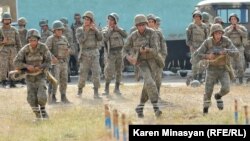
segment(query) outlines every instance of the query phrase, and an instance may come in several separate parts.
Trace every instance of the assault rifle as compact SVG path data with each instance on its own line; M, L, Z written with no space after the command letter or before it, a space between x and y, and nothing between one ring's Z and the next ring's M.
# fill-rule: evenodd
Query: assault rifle
M227 53L232 52L240 52L238 50L234 49L230 49L224 48L214 47L212 51L213 54L216 55L221 55L219 54L223 51Z
M54 86L57 87L58 83L58 82L54 77L48 70L38 69L32 72L30 72L27 68L24 68L15 70L9 72L9 75L13 77L13 79L17 80L18 79L24 77L25 75L29 75L34 76L41 74L43 72L44 72L46 76L48 81Z

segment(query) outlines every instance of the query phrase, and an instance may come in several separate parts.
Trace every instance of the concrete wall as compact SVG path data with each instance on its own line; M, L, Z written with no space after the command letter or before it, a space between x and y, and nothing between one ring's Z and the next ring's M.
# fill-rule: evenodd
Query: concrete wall
M162 21L162 28L164 33L168 40L181 39L185 39L185 29L192 19L192 13L195 5L201 0L17 0L18 10L18 17L23 16L27 18L28 22L28 28L34 27L35 28L39 28L38 24L39 20L44 18L49 20L50 27L53 21L62 17L68 17L70 25L73 20L73 16L75 12L83 13L87 10L92 10L95 14L96 24L98 25L100 23L102 27L106 25L106 17L109 13L114 12L118 13L120 17L119 25L128 31L133 24L133 19L136 14L141 13L146 14L153 13L161 17Z

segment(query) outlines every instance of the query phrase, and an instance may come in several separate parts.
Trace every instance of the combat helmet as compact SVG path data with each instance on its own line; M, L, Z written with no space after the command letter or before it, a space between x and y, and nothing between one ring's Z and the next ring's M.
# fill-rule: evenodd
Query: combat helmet
M219 31L223 32L224 34L224 31L222 25L217 23L218 24L213 24L210 29L210 36L212 36L214 32Z
M148 14L147 16L147 20L154 20L156 23L156 16L153 14Z
M141 23L148 23L148 21L145 15L141 14L137 14L134 19L135 25L137 25Z
M40 27L48 25L48 20L42 19L41 21L40 19L39 25Z
M218 16L214 18L214 25L216 23L220 23L224 24L224 22L221 17Z
M58 20L57 20L53 22L52 27L53 31L59 29L60 29L64 30L64 26L62 22Z
M27 21L26 18L22 17L21 16L18 20L18 25L26 25Z
M112 17L115 21L117 24L119 20L119 17L117 13L110 13L108 16L109 17L107 18Z
M84 13L82 17L84 19L86 17L90 18L93 22L94 20L94 13L91 11L88 11L84 12Z
M4 19L8 20L12 20L11 14L7 12L4 12L2 15L2 22Z
M27 33L26 39L28 40L30 37L35 37L39 39L41 38L39 31L35 29L29 29Z
M237 14L235 13L231 13L229 17L229 23L231 21L231 17L236 17L236 18L239 23L239 18Z
M68 23L68 19L66 17L62 17L61 19L60 17L60 21L65 25L69 24Z
M197 10L193 12L193 17L194 19L195 15L199 15L202 20L202 13L198 10Z
M209 21L209 13L205 12L202 12L202 20L207 21Z

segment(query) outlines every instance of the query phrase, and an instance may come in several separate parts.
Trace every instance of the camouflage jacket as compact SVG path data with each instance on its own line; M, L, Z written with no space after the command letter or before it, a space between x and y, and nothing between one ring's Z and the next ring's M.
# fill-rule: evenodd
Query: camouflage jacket
M28 30L25 28L21 29L18 29L19 34L22 46L24 46L28 43L26 38L27 32Z
M192 47L195 49L197 49L208 36L209 34L208 29L206 25L207 24L201 23L201 25L198 25L194 23L191 23L186 30L186 36L187 34L186 41L187 46Z
M20 38L18 31L15 27L11 26L9 27L11 28L5 28L2 26L1 28L0 26L0 31L1 29L3 33L3 37L7 38L7 43L3 45L7 46L11 45L9 46L15 46L18 52L20 50L22 46Z
M241 47L243 44L243 46L247 45L247 38L248 34L247 30L244 26L240 25L239 24L239 29L237 30L238 29L233 29L232 30L231 25L227 27L226 27L224 31L225 31L224 35L230 38L233 43L236 47Z
M40 42L38 42L38 44L36 48L35 49L31 48L29 44L26 44L18 53L14 60L14 64L16 68L21 69L26 68L28 64L29 65L38 66L43 66L44 69L48 69L50 67L51 63L51 56L49 50L46 45Z
M54 33L49 30L45 30L47 31L42 31L41 33L41 37L40 41L43 43L45 43L48 37L52 35L54 35L52 34Z
M116 30L111 29L107 27L106 27L102 30L103 34L103 40L105 44L109 44L110 46L110 48L123 47L124 43L124 38L128 37L127 36L127 34L125 30L119 27L118 26Z

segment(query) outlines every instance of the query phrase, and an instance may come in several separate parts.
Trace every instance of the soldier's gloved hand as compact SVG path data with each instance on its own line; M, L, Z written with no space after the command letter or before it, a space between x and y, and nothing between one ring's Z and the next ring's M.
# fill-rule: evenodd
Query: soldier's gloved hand
M137 59L129 55L127 55L126 58L131 64L136 65L137 61Z

